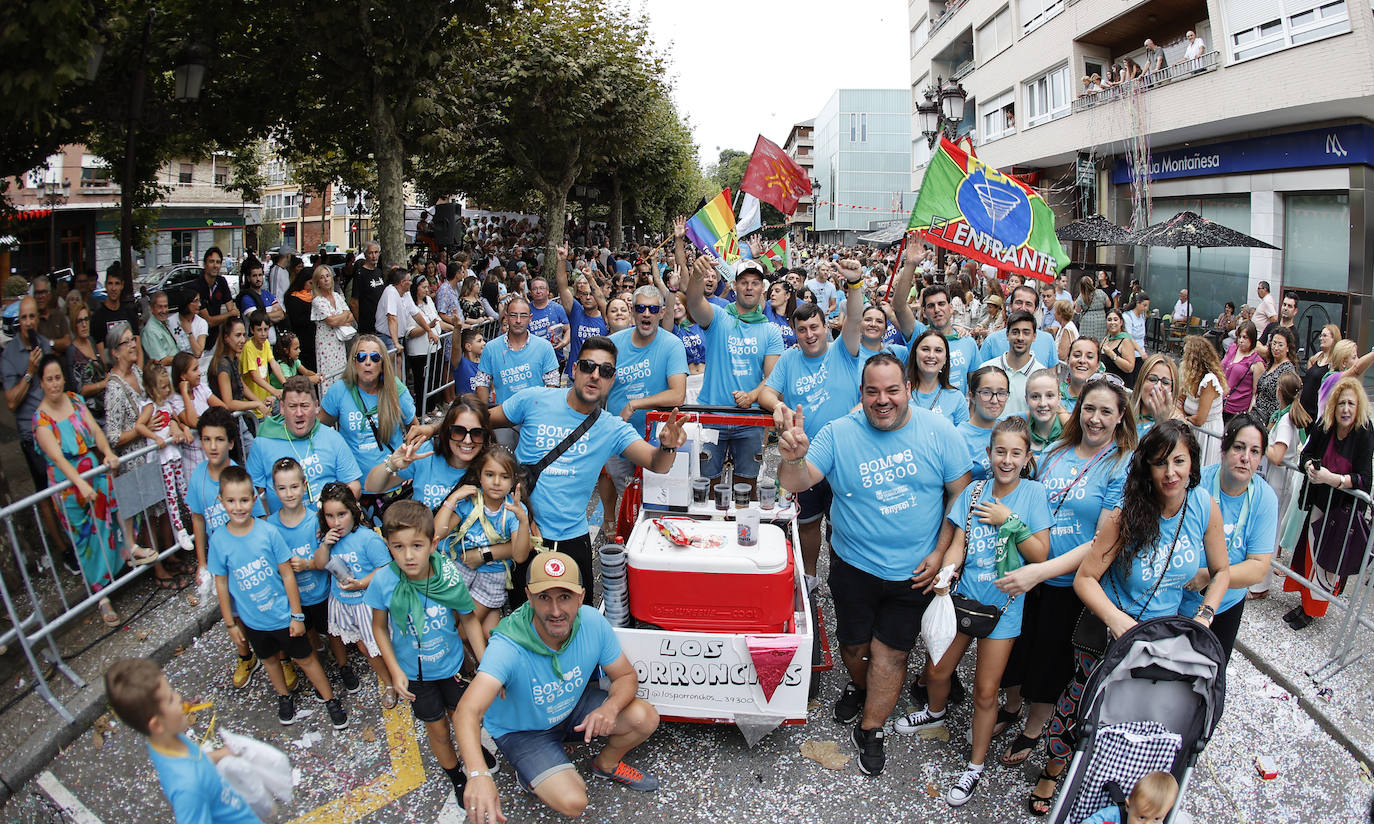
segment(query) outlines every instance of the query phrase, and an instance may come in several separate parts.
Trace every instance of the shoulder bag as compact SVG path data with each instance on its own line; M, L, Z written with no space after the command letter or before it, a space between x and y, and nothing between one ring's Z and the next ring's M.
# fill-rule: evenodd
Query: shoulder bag
M995 629L1012 598L1010 595L1000 609L956 593L951 587L950 596L954 606L957 631L973 638L985 638ZM986 480L977 483L971 495L969 510L966 515L965 532L966 549L965 554L965 562L967 558L967 551L971 525L972 511L978 502L987 482Z

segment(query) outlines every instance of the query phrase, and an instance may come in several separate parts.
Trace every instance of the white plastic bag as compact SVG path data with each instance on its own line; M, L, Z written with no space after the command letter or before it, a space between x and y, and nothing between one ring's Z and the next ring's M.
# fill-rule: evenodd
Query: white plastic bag
M216 596L215 581L208 568L202 567L198 570L195 603L202 604L211 603Z
M932 661L938 664L954 639L957 629L955 612L951 597L947 592L942 595L936 595L926 609L923 616L921 630L921 638ZM948 588L954 569L953 565L943 568L937 576L936 588Z
M272 795L267 789L261 776L253 766L244 757L231 755L220 759L215 766L223 781L246 802L257 817L263 820L271 820L275 815L276 804Z
M261 818L266 818L272 813L272 799L287 805L293 801L293 771L288 757L276 748L247 736L233 733L221 726L219 736L233 756L224 758L217 766L224 777L250 804ZM262 813L252 799L265 797L268 813ZM231 763L226 773L224 763L234 761L242 763ZM243 782L248 790L243 786L235 782Z

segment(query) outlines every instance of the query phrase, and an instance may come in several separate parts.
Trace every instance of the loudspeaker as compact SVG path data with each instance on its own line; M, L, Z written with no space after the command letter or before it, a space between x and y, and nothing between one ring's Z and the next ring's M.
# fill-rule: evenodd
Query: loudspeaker
M457 204L450 202L436 204L433 219L431 225L435 246L442 248L448 247L458 243L457 226Z

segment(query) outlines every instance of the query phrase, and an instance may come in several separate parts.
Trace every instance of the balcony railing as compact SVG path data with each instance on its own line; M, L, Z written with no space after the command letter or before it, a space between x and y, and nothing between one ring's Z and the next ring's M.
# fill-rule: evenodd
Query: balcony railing
M932 37L944 24L948 22L961 7L966 4L967 0L948 0L945 9L941 15L931 20L929 33Z
M1075 113L1088 110L1110 102L1128 97L1135 90L1143 92L1197 75L1215 70L1220 63L1220 51L1211 51L1191 60L1187 60L1168 67L1161 71L1148 73L1134 80L1104 90L1083 95L1074 100L1072 109Z

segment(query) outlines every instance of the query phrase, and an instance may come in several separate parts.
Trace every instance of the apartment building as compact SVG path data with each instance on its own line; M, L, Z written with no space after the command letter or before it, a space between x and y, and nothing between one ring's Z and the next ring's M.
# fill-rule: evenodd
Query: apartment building
M814 134L815 119L810 119L793 125L782 148L787 155L803 169L809 180L814 174ZM812 231L814 224L814 194L801 198L795 212L789 221L791 231L799 240L805 238L807 232Z
M1186 209L1278 246L1280 250L1192 249L1191 294L1197 314L1215 316L1225 301L1253 302L1258 281L1301 297L1301 334L1333 321L1369 347L1374 233L1374 15L1363 0L917 0L909 5L912 188L918 188L931 150L916 124L916 105L938 78L957 80L968 94L960 133L970 135L982 160L1034 183L1064 222L1096 211L1124 226L1158 222ZM1087 248L1075 243L1069 253L1080 265L1140 276L1157 305L1172 305L1185 281L1185 249ZM1114 65L1130 68L1133 62L1142 76L1118 87L1097 91L1093 77L1106 78Z
M854 244L859 236L908 212L915 203L911 195L908 152L911 136L911 124L907 109L907 93L901 89L841 89L834 92L814 120L815 159L813 177L821 185L813 187L816 203L814 226L817 239L826 243Z

